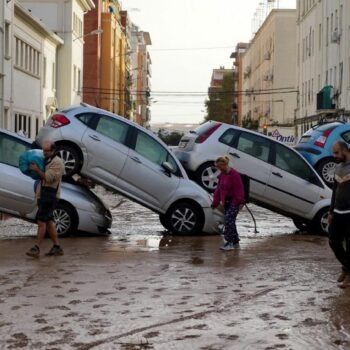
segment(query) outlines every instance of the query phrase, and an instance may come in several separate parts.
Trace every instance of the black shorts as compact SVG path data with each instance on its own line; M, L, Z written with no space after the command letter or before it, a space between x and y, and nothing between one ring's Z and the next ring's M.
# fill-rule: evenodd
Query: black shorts
M41 193L40 197L37 202L38 206L38 210L36 219L39 221L46 222L53 221L54 219L53 213L56 208L58 201L56 197L56 191L54 190L48 189L44 187Z

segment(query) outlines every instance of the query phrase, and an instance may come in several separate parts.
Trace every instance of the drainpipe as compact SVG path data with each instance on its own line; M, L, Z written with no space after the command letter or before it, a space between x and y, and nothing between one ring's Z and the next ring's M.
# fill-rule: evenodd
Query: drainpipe
M4 128L5 124L4 117L5 117L4 108L4 68L4 57L5 47L4 40L5 42L4 25L5 21L4 20L5 2L3 2L0 6L2 6L1 13L0 24L1 48L0 52L3 52L0 56L1 63L0 76L0 117L0 128Z

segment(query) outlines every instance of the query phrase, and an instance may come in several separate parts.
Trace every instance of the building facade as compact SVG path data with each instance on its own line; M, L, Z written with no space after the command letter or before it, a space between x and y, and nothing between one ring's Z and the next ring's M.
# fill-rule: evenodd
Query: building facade
M32 13L36 17L40 19L48 28L59 36L65 43L58 48L57 57L57 67L53 67L56 72L57 102L58 107L63 107L82 102L83 61L84 29L84 14L93 9L95 6L92 0L68 0L64 1L60 0L20 0L20 3Z
M291 9L273 9L263 23L251 41L242 58L242 65L243 83L242 89L244 93L239 103L239 107L242 112L242 122L243 126L248 126L253 124L261 131L268 125L293 125L295 117L295 112L297 105L296 74L296 46L295 42L296 32L296 10Z
M297 0L297 81L299 93L297 116L297 136L301 135L323 117L331 117L343 115L349 118L350 112L350 44L349 40L350 10L350 2L345 0L324 0L320 1L312 0Z

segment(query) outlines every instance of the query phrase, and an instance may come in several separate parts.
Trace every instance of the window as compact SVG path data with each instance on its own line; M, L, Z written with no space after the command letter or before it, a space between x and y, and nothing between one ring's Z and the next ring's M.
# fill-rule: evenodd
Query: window
M348 132L343 133L341 136L345 142L350 143L350 131L346 131Z
M329 17L327 17L326 24L326 46L328 46L329 38Z
M98 116L94 114L90 113L91 114L85 114L77 115L76 117L84 124L88 126L91 126L94 119L98 118Z
M283 170L301 178L306 179L310 178L314 175L311 169L301 157L297 154L291 150L284 146L276 143L276 153L275 166Z
M15 55L15 67L32 75L40 78L40 52L35 48L16 37L15 40L15 48L16 46Z
M46 76L47 64L47 58L45 57L43 57L43 76L42 74L43 78L43 86L45 89L47 84L46 80Z
M20 155L26 151L30 148L28 144L23 143L11 137L4 134L0 134L0 162L6 164L16 167L18 167L19 159Z
M82 37L83 35L83 25L82 21L75 12L74 14L73 12L73 31L76 35L78 37Z
M319 46L318 44L319 48L319 52L321 50L322 46L322 24L319 24Z
M15 132L21 131L25 133L26 136L30 138L31 136L31 117L32 116L19 113L15 113Z
M339 89L340 93L342 91L343 79L343 63L342 61L339 65Z
M102 116L99 120L96 129L96 131L109 138L117 142L121 143L125 143L128 130L129 126L125 123L107 116Z
M55 91L56 89L56 65L54 61L52 64L52 90Z
M73 65L73 90L76 91L77 89L77 69L76 65Z
M271 142L267 139L250 133L243 132L240 137L238 142L237 149L245 153L250 155L263 161L268 162L270 150L270 146Z
M135 147L135 151L142 156L154 163L161 165L165 162L169 162L172 166L174 170L174 174L181 177L181 172L177 165L177 164L169 152L159 143L153 138L142 131L137 131L137 138Z
M5 33L4 37L5 41L5 58L9 59L11 55L10 56L11 51L10 46L10 24L9 22L5 22Z
M238 135L238 130L232 129L230 129L226 131L225 132L219 139L219 142L223 143L232 147Z

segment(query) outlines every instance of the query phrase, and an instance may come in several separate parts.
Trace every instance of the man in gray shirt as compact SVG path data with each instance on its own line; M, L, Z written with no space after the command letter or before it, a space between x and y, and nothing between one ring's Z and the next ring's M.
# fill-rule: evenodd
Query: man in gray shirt
M335 172L333 192L328 219L329 227L329 243L336 257L342 265L342 272L338 279L338 282L343 282L348 274L350 277L350 240L350 217L350 151L347 144L343 141L336 141L333 146L333 155L338 164L336 167ZM346 243L344 248L344 239Z

